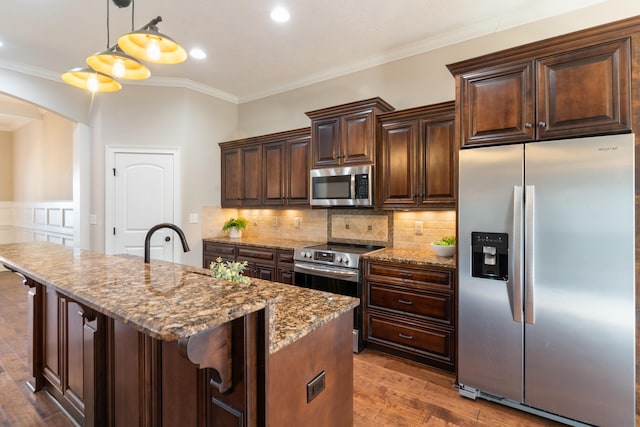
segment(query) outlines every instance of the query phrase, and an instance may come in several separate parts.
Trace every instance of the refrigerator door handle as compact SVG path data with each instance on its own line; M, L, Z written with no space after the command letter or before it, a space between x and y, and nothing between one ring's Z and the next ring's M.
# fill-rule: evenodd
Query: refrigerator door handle
M525 191L525 231L526 259L525 270L526 278L525 282L526 296L525 319L526 323L531 324L535 324L535 279L534 275L535 263L535 186L527 185Z
M514 186L513 199L513 243L514 247L512 263L513 261L512 299L511 297L513 320L521 324L523 320L523 268L523 261L522 226L523 216L522 217L523 196L523 186Z

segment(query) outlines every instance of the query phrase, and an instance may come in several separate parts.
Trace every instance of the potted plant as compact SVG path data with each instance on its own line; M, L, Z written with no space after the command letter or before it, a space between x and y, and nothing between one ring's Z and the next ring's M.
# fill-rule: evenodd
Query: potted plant
M456 250L456 236L446 236L431 244L432 248L437 255L443 257L451 257L455 254Z
M236 218L231 218L225 222L222 228L223 232L230 231L229 238L239 238L242 236L242 232L247 226L248 222L245 218L240 217Z

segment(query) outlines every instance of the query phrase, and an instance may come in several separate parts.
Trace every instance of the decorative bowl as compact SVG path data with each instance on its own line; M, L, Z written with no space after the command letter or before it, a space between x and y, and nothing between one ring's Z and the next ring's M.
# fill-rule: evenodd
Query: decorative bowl
M438 256L443 257L451 257L455 255L456 251L456 246L451 246L437 245L431 242L431 246L434 251Z

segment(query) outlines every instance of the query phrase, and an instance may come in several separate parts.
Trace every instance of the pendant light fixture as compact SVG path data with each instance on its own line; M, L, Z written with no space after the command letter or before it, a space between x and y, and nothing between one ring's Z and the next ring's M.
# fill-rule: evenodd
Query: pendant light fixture
M110 38L110 13L109 0L107 0L107 49L90 56L86 61L89 66L97 71L111 76L117 78L135 80L142 80L148 78L151 74L148 68L136 59L128 55L121 50L117 44L109 48ZM123 7L122 5L115 2L119 7Z
M184 61L187 56L186 51L172 39L158 31L157 25L163 19L159 16L137 31L133 31L134 25L134 0L110 0L120 8L132 6L131 22L132 32L121 37L116 45L110 47L109 0L107 0L107 49L90 56L86 60L89 67L80 67L71 69L62 75L62 79L67 83L78 88L88 89L92 92L114 92L121 89L121 84L113 78L136 80L141 80L150 77L150 69L137 59L164 64L176 64Z
M115 92L120 90L122 86L119 82L107 75L88 67L78 67L65 72L61 77L65 82L71 85L82 89L86 89L92 92Z
M150 62L164 64L177 64L186 60L187 56L185 49L172 39L166 35L159 32L157 24L163 20L159 15L139 30L121 36L118 40L118 44L123 51L134 57Z

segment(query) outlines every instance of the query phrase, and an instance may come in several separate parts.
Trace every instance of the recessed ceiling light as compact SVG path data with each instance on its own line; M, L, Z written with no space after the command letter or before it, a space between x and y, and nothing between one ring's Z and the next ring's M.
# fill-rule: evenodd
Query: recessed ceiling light
M198 48L194 48L189 51L189 54L192 58L197 59L203 59L207 57L207 55L202 49Z
M272 10L271 15L271 19L277 22L286 22L290 19L290 15L287 9L281 6L277 6Z

